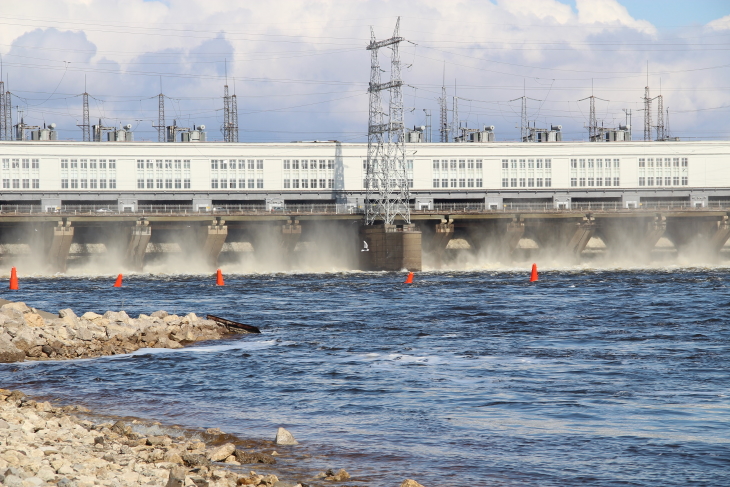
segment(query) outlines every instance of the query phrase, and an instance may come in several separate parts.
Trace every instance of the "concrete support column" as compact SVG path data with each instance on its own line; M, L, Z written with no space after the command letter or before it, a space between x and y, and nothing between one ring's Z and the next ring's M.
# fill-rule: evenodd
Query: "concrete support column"
M517 217L507 224L506 228L503 235L501 246L508 254L512 254L519 244L519 243L525 232L525 223L521 218Z
M134 227L130 228L130 235L125 254L125 261L126 265L135 270L142 270L145 253L149 242L151 238L151 228L148 220L139 220Z
M715 231L710 240L711 247L715 252L719 253L726 243L730 237L730 222L728 216L724 216L721 221L717 222L717 226Z
M420 271L422 267L422 257L421 232L417 230L414 224L405 224L401 226L380 224L361 227L361 239L368 243L369 252L361 252L361 266L367 270L378 270L397 271L404 269L411 271Z
M589 215L584 217L583 221L576 224L575 232L568 242L567 247L568 252L578 257L585 249L588 243L592 237L595 231L595 219Z
M447 219L442 219L441 223L424 225L421 225L423 243L423 247L425 251L433 255L437 267L441 266L445 249L453 237L454 233L454 227L453 220Z
M282 249L287 253L293 252L301 237L302 230L298 220L288 220L290 221L281 226L281 237L280 244Z
M707 217L699 215L694 215L690 217L679 217L669 218L667 222L666 234L678 250L692 252L705 252L718 253L725 244L730 236L730 225L727 215Z
M228 230L224 220L217 219L212 224L201 228L202 249L203 256L210 265L214 266L218 266L218 258L228 234Z
M74 230L69 221L60 221L57 226L53 228L53 234L49 250L47 256L47 261L52 271L65 272L67 267L67 260L70 248L73 240Z

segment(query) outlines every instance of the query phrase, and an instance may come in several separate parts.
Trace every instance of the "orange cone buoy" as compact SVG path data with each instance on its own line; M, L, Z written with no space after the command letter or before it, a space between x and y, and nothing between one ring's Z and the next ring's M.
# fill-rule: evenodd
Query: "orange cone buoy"
M533 282L538 281L538 274L537 267L535 263L533 263L532 268L530 280L530 282Z
M404 283L408 284L413 282L414 273L410 271Z
M18 290L19 288L18 282L17 271L15 267L12 267L11 272L10 282L9 289L12 290Z
M116 279L115 283L113 287L122 287L123 275L121 274L119 274Z
M220 286L224 286L225 285L222 273L220 269L217 270L216 285Z

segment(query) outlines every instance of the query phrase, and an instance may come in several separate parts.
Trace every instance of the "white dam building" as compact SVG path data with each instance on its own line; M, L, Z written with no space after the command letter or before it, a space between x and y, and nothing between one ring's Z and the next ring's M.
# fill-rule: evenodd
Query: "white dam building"
M330 141L283 143L227 143L68 142L52 141L0 141L1 205L35 205L45 211L65 205L106 205L118 211L135 211L146 205L182 205L196 211L216 207L327 204L358 206L364 204L367 144ZM694 207L730 200L730 141L696 141L637 142L560 142L538 143L500 142L476 143L417 143L405 144L413 209L434 209L449 203L484 205L485 209L502 209L506 205L537 204L556 209L569 209L585 203L614 205L619 208L637 208L655 201L682 201Z

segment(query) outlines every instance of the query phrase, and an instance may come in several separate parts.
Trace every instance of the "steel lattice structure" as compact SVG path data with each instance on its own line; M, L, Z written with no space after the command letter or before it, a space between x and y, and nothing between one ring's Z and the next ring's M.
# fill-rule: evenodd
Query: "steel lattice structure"
M8 140L8 131L6 128L6 118L5 99L5 95L4 82L0 79L0 140L3 141Z
M235 92L231 97L229 121L230 129L230 142L239 142L238 118L237 109L237 97Z
M393 224L398 215L408 224L410 220L408 170L405 158L405 130L399 45L404 39L399 36L400 17L398 18L393 36L387 40L377 41L371 27L371 40L367 48L371 53L371 74L369 88L368 154L366 164L366 224L371 225L381 220L384 224ZM391 50L391 80L381 84L381 72L378 54L378 49L388 46ZM390 95L388 114L383 113L381 93L384 91L389 91Z
M82 94L83 104L82 124L78 125L82 130L82 140L85 142L91 142L90 124L89 107L89 103L88 99L89 95L86 91Z

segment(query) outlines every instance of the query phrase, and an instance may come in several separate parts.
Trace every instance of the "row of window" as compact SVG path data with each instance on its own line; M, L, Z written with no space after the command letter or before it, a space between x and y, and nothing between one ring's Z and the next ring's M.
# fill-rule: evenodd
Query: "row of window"
M593 178L593 177L584 178L586 177L582 177L580 178L571 178L571 187L593 187L612 186L612 178L608 177L604 178L600 177ZM613 186L620 186L620 177L613 177Z
M432 166L433 170L464 169L483 169L483 160L481 159L443 159L441 160L432 160Z
M139 178L137 181L137 189L191 189L191 179L184 179L184 180L177 178L173 180L172 178L164 179L159 178L157 179L147 179Z
M107 167L110 169L116 169L116 159L79 159L61 159L61 169L75 168L88 169L106 169Z
M684 176L680 178L678 175L673 177L664 177L666 178L658 177L639 177L639 186L679 186L681 181L682 186L688 186L688 177Z
M176 169L180 169L184 167L184 169L190 169L190 160L170 159L165 160L137 159L137 169L173 169L173 167Z
M580 169L589 168L612 168L612 159L608 158L603 159L601 158L594 159L592 158L585 159L584 157L579 159L571 159L571 168L574 169L582 168ZM613 159L613 168L620 168L620 159Z
M523 177L519 178L502 178L502 187L551 187L551 178L526 178Z
M655 162L657 167L680 167L680 160L681 162L681 167L688 167L688 158L664 158L659 157L655 158L639 158L639 167L655 167Z
M447 187L455 188L463 188L467 187L471 188L475 187L479 188L483 187L483 180L480 178L453 178L449 179L433 179L433 188L449 188Z
M409 189L414 187L413 179L409 178L407 182ZM373 179L373 189L378 189L379 184L377 179ZM368 183L368 179L363 179L363 187L367 190L369 186ZM393 179L391 182L391 187L396 187L398 180ZM400 183L401 187L407 180L401 179Z
M246 186L246 179L238 179L238 185L235 179L226 180L228 179L215 179L211 179L211 189L238 189L244 189L247 187L250 189L254 189L254 180L255 182L255 189L264 189L264 179L248 179L248 186Z
M3 179L3 189L22 189L39 189L39 179Z
M211 159L211 169L237 169L242 170L248 168L249 170L256 169L263 169L263 160L253 160L251 159L247 160L241 159L237 161L235 160L223 160Z
M413 160L406 160L406 170L410 173L413 169ZM373 168L376 172L378 169L379 164L377 158L372 161ZM363 164L362 166L363 170L367 171L367 167L368 163L367 159L363 159Z
M545 159L541 158L533 159L528 159L521 158L517 159L502 159L502 169L540 169L544 168L547 169L551 169L551 159Z
M325 169L334 169L334 160L309 160L305 159L299 160L296 159L292 160L283 160L283 169L316 169L318 168L322 170Z
M39 169L39 159L32 159L2 158L2 169L18 169L22 167L22 169Z
M61 189L116 189L117 186L116 179L81 179L71 178L73 179L61 178Z
M334 186L334 179L292 179L284 178L284 188L287 189L293 188L312 189L320 188L323 189L332 189Z

